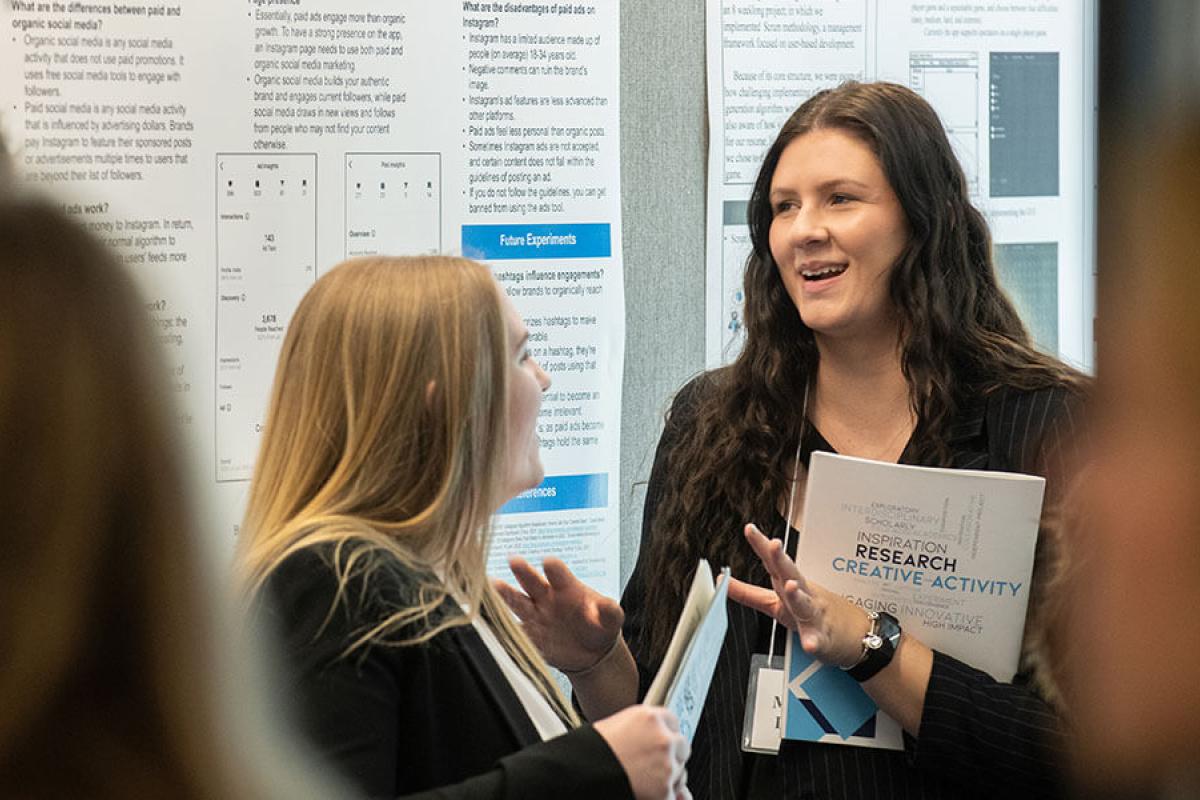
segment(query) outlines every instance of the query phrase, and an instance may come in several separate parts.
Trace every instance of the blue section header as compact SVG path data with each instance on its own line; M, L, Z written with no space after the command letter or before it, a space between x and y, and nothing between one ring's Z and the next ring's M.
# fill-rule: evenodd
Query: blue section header
M612 253L610 224L605 223L578 223L574 224L532 225L462 225L462 250L466 257L483 261L522 259L563 259L609 257Z
M498 513L505 514L598 508L606 507L608 502L608 473L549 476L539 486L521 493L500 508Z

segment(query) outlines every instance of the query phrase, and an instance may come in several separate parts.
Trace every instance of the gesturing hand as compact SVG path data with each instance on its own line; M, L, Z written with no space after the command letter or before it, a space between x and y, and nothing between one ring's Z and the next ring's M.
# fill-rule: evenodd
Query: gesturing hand
M521 557L510 557L509 565L524 593L504 581L494 580L495 588L521 621L526 633L551 666L567 672L587 669L609 653L620 636L625 614L617 602L595 591L577 579L560 559L547 557L542 563L545 577Z
M747 524L744 531L746 539L766 569L771 581L772 589L755 586L735 579L731 581L728 592L731 599L773 617L790 629L799 632L801 645L805 652L824 663L840 666L853 665L862 654L861 641L870 624L865 613L841 597L805 579L795 562L783 550L782 541L765 537L754 524Z

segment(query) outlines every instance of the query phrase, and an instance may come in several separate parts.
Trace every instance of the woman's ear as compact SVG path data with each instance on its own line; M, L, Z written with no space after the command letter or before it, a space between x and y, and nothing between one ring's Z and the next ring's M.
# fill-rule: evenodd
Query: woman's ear
M427 408L433 404L433 403L437 389L437 384L435 380L430 380L427 384L425 392L425 400Z

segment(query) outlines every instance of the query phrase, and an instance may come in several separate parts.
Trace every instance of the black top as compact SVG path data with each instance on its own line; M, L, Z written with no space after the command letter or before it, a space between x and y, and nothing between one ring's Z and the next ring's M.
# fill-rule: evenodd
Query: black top
M777 757L745 754L740 744L751 654L766 651L771 620L730 600L728 631L688 763L689 785L696 800L769 797L800 798L848 798L1051 797L1061 795L1063 742L1056 715L1028 684L1029 676L1019 672L1011 685L1000 682L936 650L918 739L905 736L905 752L785 740ZM1046 458L1061 457L1065 444L1077 435L1079 397L1063 386L1035 391L1001 390L965 409L951 427L949 442L953 467L1061 475L1061 464L1046 464ZM680 433L691 425L697 396L709 385L705 375L687 385L677 396L659 445L647 491L639 559L621 601L626 614L625 636L638 663L643 695L659 664L646 662L644 592L655 565L648 563L649 543L657 507L667 481L666 460ZM803 450L833 450L814 430ZM759 519L778 518L777 509L762 509ZM900 462L915 463L907 449ZM766 534L779 537L782 523Z
M333 608L338 583L327 551L303 550L287 558L269 577L263 589L263 609L282 638L285 672L302 729L340 772L370 797L463 798L512 798L549 797L570 789L576 798L632 797L629 781L608 745L591 726L585 726L543 743L522 705L477 632L469 624L451 627L420 645L373 644L346 657L343 652L363 632L399 608L414 605L421 574L392 559L365 582L360 575L349 580L343 599ZM463 614L448 598L434 617Z

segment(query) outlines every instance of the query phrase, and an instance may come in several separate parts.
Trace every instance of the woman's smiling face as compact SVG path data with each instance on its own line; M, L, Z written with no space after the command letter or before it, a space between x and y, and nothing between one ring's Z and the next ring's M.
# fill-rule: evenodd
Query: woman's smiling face
M897 320L888 289L890 273L910 239L905 214L873 151L855 135L839 129L819 129L800 135L784 148L772 177L769 197L773 214L769 240L771 252L786 289L804 324L818 337L896 336Z

